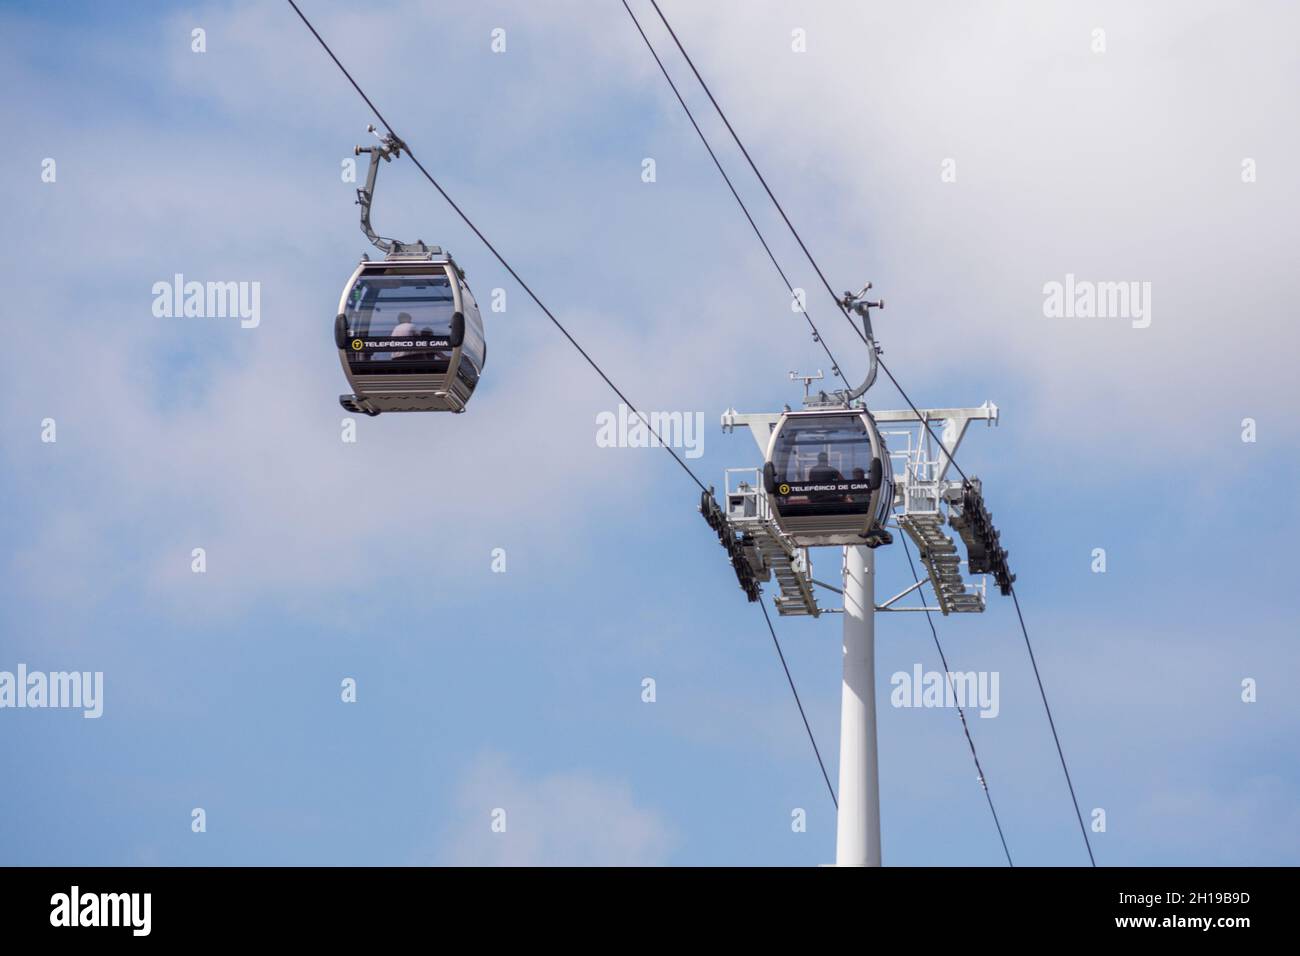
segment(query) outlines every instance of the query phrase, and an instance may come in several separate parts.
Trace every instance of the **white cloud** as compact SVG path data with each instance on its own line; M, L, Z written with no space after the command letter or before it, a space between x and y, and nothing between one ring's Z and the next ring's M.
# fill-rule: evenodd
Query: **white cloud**
M1293 318L1300 280L1289 259L1300 219L1300 191L1287 168L1300 140L1296 125L1282 120L1300 76L1292 42L1295 8L1273 3L1253 7L1249 17L1218 3L1090 4L1087 9L1055 4L802 5L750 3L741 17L732 4L665 4L674 27L836 286L869 277L891 306L876 322L890 362L913 392L952 372L992 385L1006 375L1030 381L1033 403L1005 413L1049 429L1045 441L1111 444L1149 463L1229 410L1285 407L1293 395L1291 356L1300 343ZM1090 279L1151 281L1155 308L1150 329L1134 329L1124 320L1048 320L1042 315L1042 285L1069 272ZM808 301L825 325L842 322L821 290ZM1241 183L1241 159L1250 155L1269 173L1252 186ZM791 53L788 34L795 25L808 31L808 53ZM1107 29L1109 51L1099 56L1089 50L1093 26ZM1146 414L1160 417L1157 426L1135 442L1131 429ZM940 163L957 160L957 183L940 182ZM680 111L664 87L663 110Z

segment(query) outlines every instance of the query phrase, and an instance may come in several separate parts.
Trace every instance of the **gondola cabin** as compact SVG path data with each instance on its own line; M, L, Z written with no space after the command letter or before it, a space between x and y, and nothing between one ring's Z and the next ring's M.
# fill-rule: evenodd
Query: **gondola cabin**
M782 531L802 547L856 545L875 547L893 541L885 525L893 507L894 483L888 450L869 412L864 408L840 407L782 413L771 435L764 470L764 485L773 514Z
M375 416L384 412L463 411L476 388L485 363L486 345L480 312L462 272L449 255L432 246L425 254L392 256L376 261L363 259L344 288L335 322L335 338L343 371L354 394L340 396L340 404L347 410Z

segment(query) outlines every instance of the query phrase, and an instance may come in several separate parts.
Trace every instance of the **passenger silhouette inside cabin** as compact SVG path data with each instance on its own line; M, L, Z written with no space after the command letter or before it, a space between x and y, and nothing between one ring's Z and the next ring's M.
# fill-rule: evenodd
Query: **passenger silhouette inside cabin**
M859 467L854 467L852 475L852 480L856 482L866 481L866 474L863 468Z
M810 469L808 480L821 483L843 481L843 476L839 471L829 465L829 455L825 452L819 452L817 458L817 464Z
M397 322L389 335L394 338L410 338L414 337L416 333L416 329L410 314L406 312L400 312L397 317Z
M397 317L398 320L389 334L391 338L403 339L416 337L416 328L409 313L405 312L400 312ZM391 353L391 359L399 359L411 356L416 353L407 351Z

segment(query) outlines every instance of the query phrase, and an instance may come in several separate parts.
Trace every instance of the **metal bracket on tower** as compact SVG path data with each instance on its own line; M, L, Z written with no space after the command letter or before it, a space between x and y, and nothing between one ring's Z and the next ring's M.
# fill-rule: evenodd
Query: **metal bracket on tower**
M756 468L727 469L724 491L725 512L714 502L711 495L702 495L701 511L728 551L742 587L752 601L760 599L760 583L775 579L779 592L772 601L780 615L818 616L824 611L818 605L814 592L811 563L807 549L796 546L780 529L771 513L761 479L761 470Z
M1000 534L992 523L992 517L983 503L981 485L977 478L964 483L960 501L950 503L950 523L960 534L966 544L969 557L969 567L972 573L992 573L1002 595L1009 595L1016 576L1010 572L1007 561L1008 551L1000 546Z
M979 612L985 610L985 587L967 581L965 575L982 575L993 571L986 548L987 531L978 522L974 501L980 500L978 479L956 480L946 477L954 455L972 421L983 420L990 426L998 421L998 407L989 401L977 408L922 409L919 416L911 410L875 412L876 419L896 450L893 456L902 460L903 472L896 482L896 523L915 541L937 604L943 614ZM960 532L968 557L963 561L945 524ZM941 424L937 441L930 423Z
M769 575L765 571L760 561L755 561L747 534L739 535L713 497L713 488L701 493L700 512L710 527L714 530L727 553L737 577L738 582L750 602L757 602L762 597L758 581L767 579Z

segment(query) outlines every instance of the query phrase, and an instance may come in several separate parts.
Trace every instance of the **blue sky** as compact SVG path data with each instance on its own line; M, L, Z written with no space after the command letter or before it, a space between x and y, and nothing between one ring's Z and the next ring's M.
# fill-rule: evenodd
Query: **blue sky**
M486 315L491 361L468 414L363 419L356 445L339 441L343 383L329 333L340 290L365 245L340 165L373 119L285 4L0 6L0 60L11 145L1 157L9 267L0 480L6 502L0 669L104 671L104 717L54 710L0 710L0 862L24 864L827 863L834 857L834 813L758 609L747 605L695 505L697 491L661 450L597 448L596 416L618 402L405 159L384 169L373 216L380 232L451 248L481 300L505 288L507 312ZM889 305L876 324L891 367L921 405L1000 404L1001 425L972 428L958 460L979 477L1002 532L1082 806L1108 815L1092 845L1101 864L1300 863L1296 605L1287 555L1300 525L1294 497L1297 198L1294 125L1281 120L1300 73L1292 9L1263 4L1247 19L1225 4L953 5L912 13L879 4L662 4L836 287L872 280ZM724 467L756 464L750 437L720 432L722 409L764 410L798 399L785 373L826 365L618 3L305 4L304 9L428 167L627 394L646 409L704 412L707 430L698 474L720 486ZM883 851L886 864L999 865L1003 857L953 711L888 707L889 674L939 666L923 617L892 614L877 629ZM1012 607L994 595L987 614L937 622L953 668L1000 672L1001 713L971 726L1016 863L1075 865L1086 860ZM839 621L778 620L776 624L833 780L838 737ZM1153 283L1153 322L1044 318L1042 286L1066 276ZM199 281L260 281L262 321L154 318L151 285L179 272ZM705 124L835 351L856 372L861 354L710 116ZM879 554L882 591L911 580L898 546ZM422 524L395 517L384 505L417 492L433 506ZM836 575L838 554L814 554L819 577ZM869 396L878 408L902 404L883 382ZM508 809L507 834L489 832L492 808ZM208 573L190 573L192 548L206 548ZM808 832L791 832L791 809L807 809ZM207 833L191 833L192 808L207 811ZM356 704L339 701L344 677L358 683ZM207 53L190 52L193 28L207 31ZM1107 549L1107 574L1089 570L1096 547ZM1258 701L1240 701L1242 679L1258 681ZM493 28L506 29L507 52L490 52ZM507 573L491 572L492 549L506 549ZM642 678L656 679L657 702L641 702ZM57 421L57 443L40 442L44 418ZM1242 159L1257 161L1258 181L1242 183ZM41 182L43 159L57 160L57 182ZM940 181L943 159L956 159L957 182Z

